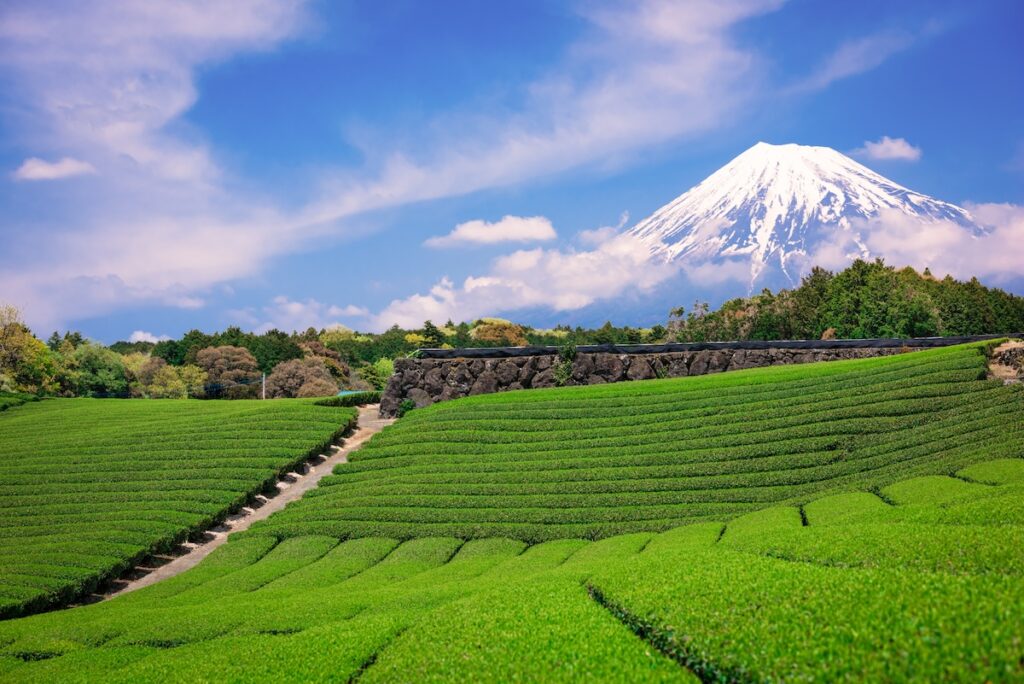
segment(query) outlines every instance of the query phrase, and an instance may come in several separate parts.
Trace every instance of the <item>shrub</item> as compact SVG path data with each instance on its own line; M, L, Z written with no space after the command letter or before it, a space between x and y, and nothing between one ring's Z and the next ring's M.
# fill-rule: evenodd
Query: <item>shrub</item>
M576 345L571 342L567 342L560 347L558 354L559 360L554 369L554 378L557 386L564 386L571 380L573 365L577 355Z
M381 391L385 389L388 380L394 372L394 362L388 358L381 358L375 362L367 365L359 369L359 374L361 378L376 390Z
M211 398L227 398L234 399L256 397L259 389L258 384L261 377L256 359L250 351L241 347L226 345L201 349L196 356L196 365L207 373L207 382L205 386L205 394Z
M528 344L524 327L502 319L488 318L477 322L470 332L471 337L479 342L489 343L499 346L524 346Z
M381 393L376 391L366 391L340 396L336 396L320 400L316 404L322 406L349 407L360 406L379 403L381 398Z
M73 354L77 367L78 395L98 397L119 396L127 396L128 382L125 368L120 355L104 347L95 344L87 343L78 347Z
M313 378L305 382L296 393L296 397L302 398L323 397L334 396L339 389L333 379L329 380L317 377L319 378Z
M287 361L278 365L267 379L267 396L275 398L285 398L327 396L335 394L338 390L338 385L322 361L317 358L307 358Z
M164 398L178 399L187 397L187 388L175 368L165 364L152 375L147 386L147 390L150 396L157 399Z
M416 408L415 402L409 399L404 399L399 405L395 415L399 418L401 418Z

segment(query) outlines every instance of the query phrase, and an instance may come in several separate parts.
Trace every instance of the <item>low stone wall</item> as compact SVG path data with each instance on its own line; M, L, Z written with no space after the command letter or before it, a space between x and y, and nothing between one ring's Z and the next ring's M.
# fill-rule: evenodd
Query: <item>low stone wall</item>
M969 338L929 338L905 340L849 340L752 342L601 346L578 347L566 385L589 385L624 381L692 376L756 367L881 356L927 348L991 339L997 336L981 336ZM446 400L486 393L556 386L556 368L560 361L556 347L440 350L422 350L420 358L395 360L395 373L389 380L381 401L381 416L394 417L402 400L411 400L419 407Z

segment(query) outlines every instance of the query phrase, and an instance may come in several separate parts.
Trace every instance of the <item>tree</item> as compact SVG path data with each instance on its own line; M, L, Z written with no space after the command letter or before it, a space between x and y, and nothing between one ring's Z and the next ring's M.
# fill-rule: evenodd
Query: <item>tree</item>
M438 348L447 342L447 337L440 329L428 319L424 324L421 334L426 346L434 348Z
M138 379L141 385L147 387L153 383L154 376L169 364L163 359L159 357L149 357L138 370Z
M178 368L178 373L185 387L187 398L202 398L204 395L204 387L208 380L208 374L196 365L186 365Z
M362 380L363 380L376 390L383 391L388 380L394 372L394 362L390 359L386 358L382 358L359 369L359 374Z
M648 342L661 342L667 337L668 331L663 325L657 324L650 328L647 336Z
M342 359L340 353L327 347L317 339L303 342L299 345L303 353L303 358L312 358L319 359L327 368L333 378L338 384L343 386L350 382L351 368Z
M68 331L61 337L55 330L47 341L47 346L53 351L57 351L63 342L68 342L75 348L82 344L85 340L81 333Z
M269 373L281 362L302 357L302 351L298 344L285 333L276 328L246 342L244 346L248 348L257 361L259 370Z
M103 346L93 343L87 343L78 347L73 354L77 366L78 394L82 396L101 397L124 397L128 395L128 381L124 364L119 355Z
M295 397L301 398L322 397L335 395L339 389L334 382L317 377L307 381L301 386Z
M63 338L56 352L52 353L55 365L54 384L54 393L63 397L74 397L78 390L78 364L74 354L76 348L71 341Z
M164 365L155 371L147 387L149 396L155 399L165 398L170 399L178 399L187 397L187 389L179 374L178 369L172 366Z
M224 398L235 399L256 397L258 390L258 383L261 377L255 357L248 349L234 346L205 347L196 354L197 366L207 373L208 378L205 387L205 395L211 398Z
M316 358L306 358L286 361L278 365L267 379L267 396L275 398L292 398L302 396L328 396L336 394L338 390L338 386L322 361Z
M491 318L485 318L478 321L471 331L471 337L478 342L498 346L524 346L528 344L523 327L503 319Z
M144 396L146 392L145 386L151 381L152 371L145 380L141 377L148 365L155 362L166 366L166 362L162 359L151 357L147 354L139 352L131 352L126 354L121 354L122 361L125 367L128 384L128 391L131 397L136 398Z
M339 324L326 328L319 336L320 342L327 346L331 346L336 344L350 341L355 337L355 333L350 329Z

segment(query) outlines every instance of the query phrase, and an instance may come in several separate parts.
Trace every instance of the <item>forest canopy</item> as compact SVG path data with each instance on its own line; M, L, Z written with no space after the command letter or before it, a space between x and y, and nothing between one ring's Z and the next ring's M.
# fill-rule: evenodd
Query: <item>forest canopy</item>
M909 267L897 270L880 259L872 262L858 260L837 274L816 266L795 289L774 293L767 289L751 297L731 299L712 312L706 303L697 303L688 312L683 308L672 310L669 328L677 341L716 341L844 338L849 339L953 336L1024 332L1024 298L982 285L977 279L958 281L949 276L938 280L926 269L922 274Z

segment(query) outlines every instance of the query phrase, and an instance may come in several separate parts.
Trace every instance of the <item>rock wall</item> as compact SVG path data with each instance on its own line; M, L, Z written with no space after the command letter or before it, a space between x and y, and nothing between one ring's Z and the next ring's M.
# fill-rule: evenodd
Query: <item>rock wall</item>
M571 374L565 385L589 385L625 381L692 376L756 367L891 355L915 348L906 344L885 346L871 345L821 348L794 348L764 347L763 343L755 348L736 347L674 351L659 351L642 353L578 352L571 366ZM402 400L411 400L419 407L446 400L486 393L556 386L556 367L560 362L556 353L551 349L546 353L533 353L495 358L416 358L395 360L395 374L389 380L381 401L380 413L384 417L394 417ZM482 350L463 350L478 355Z

